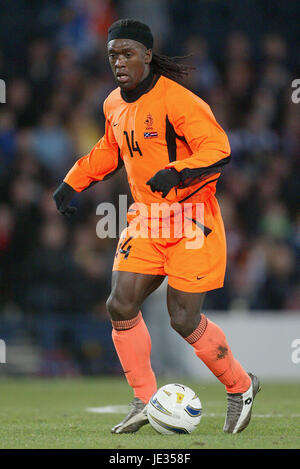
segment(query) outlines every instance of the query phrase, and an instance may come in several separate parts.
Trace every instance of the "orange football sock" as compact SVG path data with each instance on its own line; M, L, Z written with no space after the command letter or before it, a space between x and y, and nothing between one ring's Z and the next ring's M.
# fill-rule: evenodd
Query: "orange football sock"
M112 321L113 328L112 333L112 339L128 383L132 387L134 392L134 396L140 399L146 404L157 389L157 385L155 376L151 366L150 356L151 352L151 339L146 325L142 317L141 311L135 318L123 321Z
M224 333L221 328L206 318L202 313L200 323L192 334L185 338L192 346L196 354L212 372L225 386L228 393L243 393L251 386L251 380L249 376L238 361L234 357L228 344Z

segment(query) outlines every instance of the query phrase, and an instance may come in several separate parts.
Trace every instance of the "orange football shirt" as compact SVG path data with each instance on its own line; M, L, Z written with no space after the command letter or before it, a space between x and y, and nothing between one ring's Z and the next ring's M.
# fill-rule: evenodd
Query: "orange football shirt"
M215 193L217 180L221 169L230 159L230 148L227 136L216 120L208 104L196 95L173 80L160 76L153 87L133 102L126 102L121 95L120 88L113 90L104 102L103 109L106 120L105 133L89 153L78 160L63 180L79 193L92 183L112 176L124 163L134 201L148 205L154 202L202 202ZM152 192L146 183L158 170L173 167L180 173L182 182L178 188L173 188L164 200L160 192Z

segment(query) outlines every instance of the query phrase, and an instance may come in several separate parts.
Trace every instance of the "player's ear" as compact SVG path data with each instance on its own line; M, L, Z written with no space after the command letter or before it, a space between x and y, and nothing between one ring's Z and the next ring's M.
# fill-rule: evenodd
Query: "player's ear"
M150 64L152 60L152 50L150 49L146 49L145 54L145 64Z

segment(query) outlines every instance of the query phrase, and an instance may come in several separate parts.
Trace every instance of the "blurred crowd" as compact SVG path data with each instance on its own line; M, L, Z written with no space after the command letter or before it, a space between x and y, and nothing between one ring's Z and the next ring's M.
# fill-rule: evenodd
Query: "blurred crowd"
M105 302L110 290L111 270L117 239L99 239L96 235L96 206L103 201L118 203L118 194L130 194L124 170L80 195L76 200L79 209L74 219L66 219L57 212L52 195L68 170L80 156L86 154L104 133L102 102L114 86L106 55L106 38L108 26L119 17L133 17L149 23L155 36L155 50L168 55L192 54L186 61L196 67L185 84L209 103L218 121L229 135L232 151L232 162L224 171L218 184L218 199L222 209L228 240L228 264L225 287L208 295L204 308L223 310L300 310L300 287L299 268L300 246L300 216L297 210L299 180L300 130L300 105L291 101L291 81L299 76L299 37L296 41L297 17L291 9L291 26L280 28L279 2L273 2L269 15L274 19L274 11L278 13L278 27L262 25L261 10L254 10L245 1L240 22L229 19L237 2L131 0L127 1L89 0L23 2L18 0L5 5L0 20L0 76L7 84L6 104L0 105L0 314L16 311L41 314L54 312L68 314L87 311L106 318ZM258 26L256 34L250 28L256 19Z

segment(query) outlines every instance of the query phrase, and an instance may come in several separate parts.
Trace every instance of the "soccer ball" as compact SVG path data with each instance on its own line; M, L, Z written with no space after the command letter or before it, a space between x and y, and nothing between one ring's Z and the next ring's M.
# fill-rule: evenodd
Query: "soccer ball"
M202 406L199 398L192 389L184 385L178 384L167 384L159 389L151 398L147 406L147 413L149 421L153 428L158 432L164 434L185 434L192 433L200 422L202 413Z

